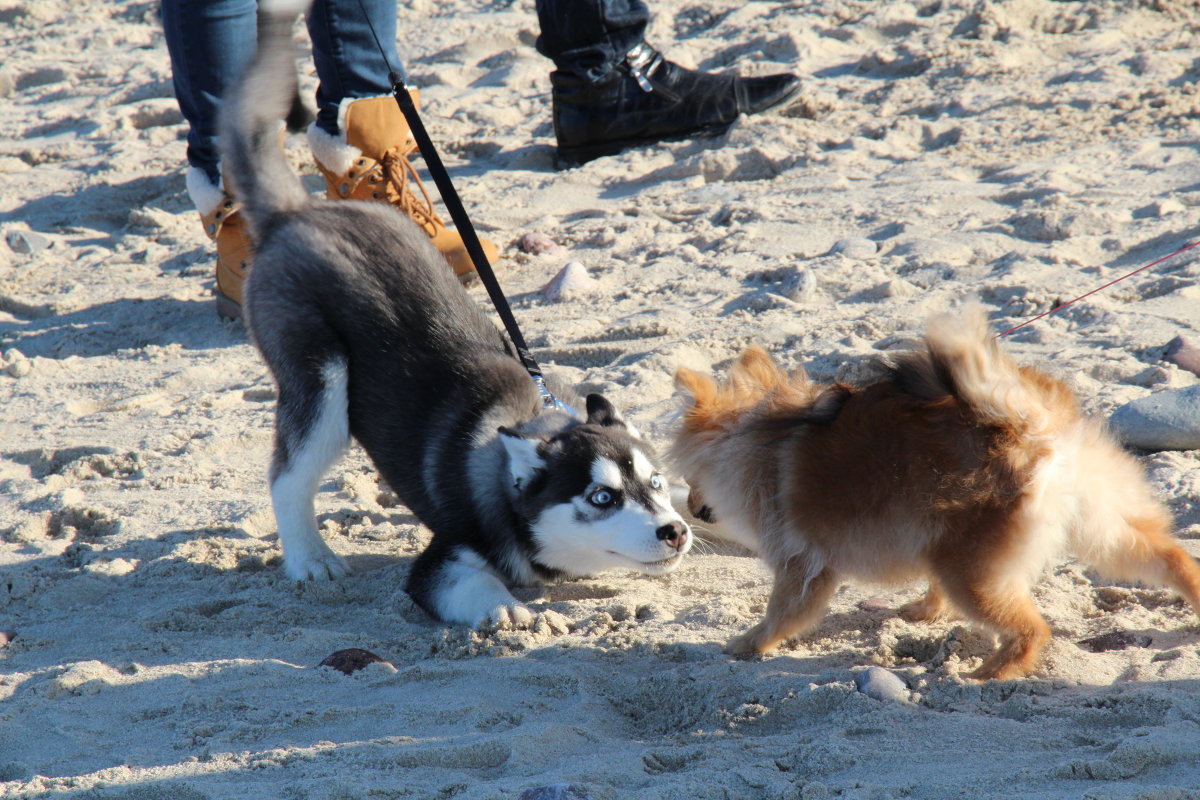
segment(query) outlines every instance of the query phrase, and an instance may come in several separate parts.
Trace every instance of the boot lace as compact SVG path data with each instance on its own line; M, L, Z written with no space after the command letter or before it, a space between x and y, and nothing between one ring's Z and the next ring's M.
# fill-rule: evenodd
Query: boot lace
M438 227L444 227L444 223L433 210L433 203L417 172L408 157L417 150L416 142L410 142L401 147L394 147L384 152L380 163L382 175L379 180L383 183L387 201L394 206L408 215L432 237ZM415 185L419 195L412 190Z

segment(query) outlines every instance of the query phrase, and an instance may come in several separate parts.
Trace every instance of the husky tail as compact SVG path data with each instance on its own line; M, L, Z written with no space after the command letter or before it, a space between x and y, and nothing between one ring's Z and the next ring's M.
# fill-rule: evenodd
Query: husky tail
M924 351L901 357L893 369L893 376L897 383L912 394L932 400L951 396L981 424L1006 427L1017 435L1037 437L1050 434L1075 417L1075 402L1065 386L1039 373L1023 370L1002 350L994 333L990 329L982 309L975 307L960 315L943 315L932 320L926 330Z
M308 203L308 195L287 161L280 142L283 122L290 112L298 90L292 32L296 17L308 7L308 0L260 0L258 23L258 49L251 63L223 100L219 127L224 180L242 205L252 231L257 238L270 217L277 213L296 209Z

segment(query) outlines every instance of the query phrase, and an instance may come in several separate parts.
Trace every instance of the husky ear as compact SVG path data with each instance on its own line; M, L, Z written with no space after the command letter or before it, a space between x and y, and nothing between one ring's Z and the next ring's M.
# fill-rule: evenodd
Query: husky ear
M715 400L717 393L717 387L715 381L710 377L687 368L679 368L674 375L676 386L690 398L689 406L698 407L709 405Z
M614 425L625 425L624 421L609 400L599 394L593 393L586 396L587 424L593 424L605 426Z
M642 439L641 434L635 427L625 420L612 404L600 394L590 394L586 399L587 423L605 426L622 426L628 434L635 439Z
M499 427L499 438L508 456L508 470L514 486L519 488L525 484L540 470L544 468L545 461L539 447L545 442L539 438L525 436L506 427Z

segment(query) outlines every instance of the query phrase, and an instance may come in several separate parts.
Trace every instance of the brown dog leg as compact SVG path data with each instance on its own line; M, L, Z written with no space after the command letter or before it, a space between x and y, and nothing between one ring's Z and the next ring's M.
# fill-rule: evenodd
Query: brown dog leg
M899 616L903 619L910 622L929 622L943 619L949 616L950 612L949 602L944 592L935 579L930 578L928 590L922 599L905 604L898 611Z
M838 583L832 571L826 568L810 579L807 561L794 557L776 571L774 584L764 619L744 633L731 639L725 649L727 653L738 655L759 654L767 652L785 640L810 628L821 618Z
M952 601L967 615L984 623L999 632L1001 639L1000 648L969 676L979 680L997 679L1006 680L1026 676L1036 667L1041 654L1050 637L1050 629L1036 608L1027 588L1015 586L1013 580L1000 580L994 575L981 576L943 575L942 581Z
M1134 534L1134 545L1121 554L1118 565L1097 565L1100 570L1149 582L1165 583L1180 593L1190 604L1194 613L1200 614L1200 569L1195 560L1182 549L1170 533L1170 522L1165 518L1145 518L1130 521L1129 528Z

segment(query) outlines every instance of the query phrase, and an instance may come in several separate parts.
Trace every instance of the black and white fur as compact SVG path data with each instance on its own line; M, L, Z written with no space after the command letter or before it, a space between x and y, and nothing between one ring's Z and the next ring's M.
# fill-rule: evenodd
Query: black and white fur
M246 287L244 314L249 331L279 385L275 449L270 470L271 494L289 578L330 580L348 574L347 564L322 540L315 523L314 498L321 478L354 437L398 496L433 533L432 542L414 563L406 588L416 603L441 620L470 624L522 624L533 616L506 588L620 567L657 575L674 570L692 544L690 531L674 508L652 452L602 395L587 396L585 420L561 410L543 410L540 393L504 339L460 285L429 239L412 221L386 204L313 200L292 173L279 147L279 126L297 86L290 30L304 2L260 2L259 52L224 104L221 134L226 181L239 197L257 249ZM579 409L579 399L557 392Z

